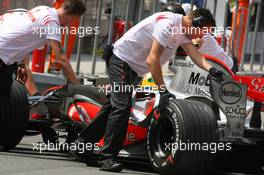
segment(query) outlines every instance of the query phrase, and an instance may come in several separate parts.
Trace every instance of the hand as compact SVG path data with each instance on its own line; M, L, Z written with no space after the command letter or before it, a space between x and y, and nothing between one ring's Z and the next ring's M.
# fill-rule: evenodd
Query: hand
M27 80L28 76L27 70L25 66L23 65L19 65L18 69L17 70L17 81L23 84L25 84Z
M159 112L165 110L168 105L169 101L170 98L174 98L176 97L172 94L166 89L164 90L166 91L160 92L160 99L158 107L158 110Z
M205 43L203 39L197 38L198 39L193 39L192 41L196 48L197 47L199 50L201 48L204 43Z
M214 79L218 82L222 82L224 79L223 80L223 75L225 75L225 73L223 71L219 70L214 67L212 67L211 69L210 67L209 74L214 78L216 78Z
M38 92L36 92L36 93L31 96L40 96L42 95Z

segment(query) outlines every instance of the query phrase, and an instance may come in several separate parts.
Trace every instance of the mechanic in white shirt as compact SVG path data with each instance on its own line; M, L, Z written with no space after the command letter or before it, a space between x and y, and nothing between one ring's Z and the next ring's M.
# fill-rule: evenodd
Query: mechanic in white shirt
M199 51L203 54L206 54L214 57L219 59L225 63L230 69L232 69L234 64L232 58L228 56L226 52L224 50L217 42L215 38L211 34L207 34L201 39L199 38L194 40L194 42L198 44Z
M199 51L200 53L209 55L219 59L225 63L231 70L234 64L232 58L228 56L228 55L224 50L217 42L213 35L209 33L200 38L197 38L192 41L195 41L193 42L198 44ZM190 14L191 12L191 4L187 3L184 3L182 6L183 10L184 10L186 15ZM215 25L212 27L216 27L216 25ZM195 7L194 9L196 9Z
M49 43L58 59L57 62L62 65L63 71L64 73L71 83L75 84L79 84L79 81L72 68L66 56L63 51L61 44L61 26L64 27L77 19L84 13L86 9L83 3L79 0L65 0L65 1L61 8L57 9L44 6L39 6L29 11L18 9L12 10L0 16L0 97L4 96L5 92L9 90L12 84L12 76L13 72L17 70L17 78L20 82L24 83L27 78L27 71L25 70L25 66L19 66L18 71L17 68L17 63L22 62L24 58L26 58L30 52L48 43Z
M100 170L107 171L117 172L122 170L122 164L116 162L115 159L122 147L125 136L131 109L133 85L136 86L144 74L151 72L152 76L159 88L161 96L158 108L160 112L165 109L169 100L173 95L169 93L165 86L162 74L161 65L165 63L172 56L180 45L184 48L191 58L198 66L207 71L214 77L221 81L223 72L211 66L192 43L191 40L195 38L202 38L205 32L209 32L215 20L209 10L205 9L197 9L190 15L184 16L170 12L162 12L156 13L140 22L123 35L114 45L113 54L110 60L109 67L109 81L112 89L109 100L103 106L97 118L107 117L107 122L104 136L104 146L100 152L102 156L98 164L100 164Z

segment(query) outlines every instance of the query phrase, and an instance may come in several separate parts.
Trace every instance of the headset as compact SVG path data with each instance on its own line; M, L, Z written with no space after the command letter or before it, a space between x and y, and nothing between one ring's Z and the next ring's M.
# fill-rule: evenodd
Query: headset
M184 17L186 15L184 9L183 10L181 6L177 6L177 4L169 4L169 5L165 7L162 11L165 11L163 12L168 11L174 13L183 15Z
M201 26L204 22L205 21L209 20L210 21L214 21L214 23L216 22L215 21L212 15L213 14L208 14L204 16L199 16L194 18L192 23L193 27L201 27ZM163 9L162 11L167 11L178 14L182 14L184 17L186 14L184 10L180 5L178 7L177 4L172 3L174 4L170 4ZM213 25L215 26L215 24Z
M204 22L208 20L210 21L214 21L213 28L215 25L215 20L211 14L210 14L203 16L199 16L194 18L192 23L193 27L201 27Z

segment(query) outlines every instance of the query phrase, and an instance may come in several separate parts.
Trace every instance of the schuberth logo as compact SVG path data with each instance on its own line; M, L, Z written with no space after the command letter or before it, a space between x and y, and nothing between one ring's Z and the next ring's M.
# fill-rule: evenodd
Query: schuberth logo
M223 84L220 88L219 95L222 101L227 104L233 104L239 102L242 97L242 90L239 85L236 84L232 82L230 82Z

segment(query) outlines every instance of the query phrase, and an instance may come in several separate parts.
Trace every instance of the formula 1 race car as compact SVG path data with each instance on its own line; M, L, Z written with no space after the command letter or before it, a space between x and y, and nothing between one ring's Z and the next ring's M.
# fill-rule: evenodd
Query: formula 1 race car
M250 75L234 74L224 63L213 57L205 56L213 66L225 72L225 80L220 83L212 79L207 73L196 66L188 56L179 56L175 59L171 58L168 69L174 74L165 78L166 85L171 93L175 95L177 99L171 99L166 110L159 113L156 109L159 102L159 92L152 86L142 86L144 90L133 93L133 105L123 149L120 153L121 157L130 157L149 160L155 171L161 174L197 174L206 170L213 162L216 152L223 151L230 151L233 144L254 145L264 145L264 137L263 118L261 121L261 112L263 112L264 92L264 81L263 74ZM44 143L56 143L60 137L65 137L67 143L73 143L83 128L89 125L90 129L86 134L94 141L99 140L99 148L103 145L103 136L107 120L107 115L97 119L96 115L107 98L103 92L101 87L69 85L54 87L47 90L41 96L28 98L21 85L15 82L11 90L11 100L6 107L0 111L1 130L0 135L0 144L7 149L15 147L20 141L25 133L42 133ZM28 121L29 111L29 103L31 111L30 119ZM62 135L57 133L67 133Z

